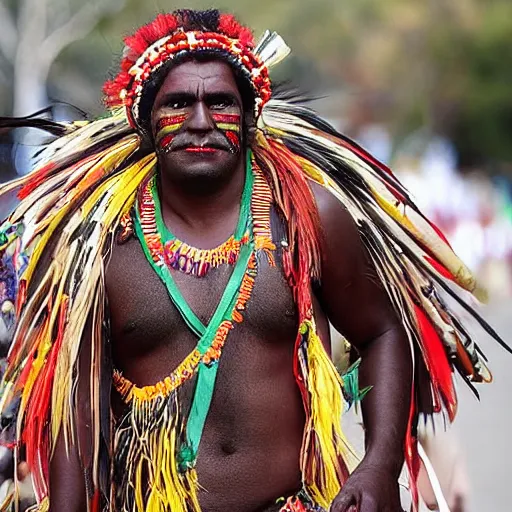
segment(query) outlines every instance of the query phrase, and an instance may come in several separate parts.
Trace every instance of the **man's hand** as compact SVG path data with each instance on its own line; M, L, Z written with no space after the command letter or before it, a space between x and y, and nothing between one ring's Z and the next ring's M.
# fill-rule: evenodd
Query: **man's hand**
M400 502L398 479L392 472L383 469L374 465L367 464L363 461L346 482L342 490L331 505L330 512L402 512L402 508Z

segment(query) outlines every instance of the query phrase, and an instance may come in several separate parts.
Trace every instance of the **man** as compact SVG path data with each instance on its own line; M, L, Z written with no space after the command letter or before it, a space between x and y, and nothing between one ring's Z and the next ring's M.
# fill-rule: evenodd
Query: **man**
M0 250L15 245L18 282L17 327L5 377L4 403L21 398L15 456L29 465L40 510L197 511L343 511L380 512L401 510L397 481L405 456L413 481L419 468L414 433L419 411L444 408L453 416L455 400L446 350L462 375L478 380L487 377L485 366L464 330L439 296L449 279L472 291L476 283L448 246L415 210L401 186L390 173L308 110L273 94L267 68L285 57L287 48L277 34L267 34L256 47L249 31L227 14L186 10L160 16L126 40L128 48L116 78L104 87L112 116L81 127L47 124L60 137L46 149L36 173L5 188L19 188L20 206L2 226ZM354 372L341 380L329 358L329 321L344 334L361 357L360 385L371 388L362 402L366 431L366 455L356 468L339 423L346 402L360 397ZM412 209L407 219L400 208L406 205Z

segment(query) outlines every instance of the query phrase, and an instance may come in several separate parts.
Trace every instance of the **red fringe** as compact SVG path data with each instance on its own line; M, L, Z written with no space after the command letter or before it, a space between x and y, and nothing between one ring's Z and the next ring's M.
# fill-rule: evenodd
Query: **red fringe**
M444 277L452 281L454 281L454 277L450 271L444 266L439 262L433 258L429 256L425 256L425 260L430 264Z
M279 142L268 138L268 149L261 149L266 162L272 162L271 169L275 170L281 190L284 212L288 225L289 250L285 251L283 257L284 269L294 293L294 298L299 310L300 321L306 318L311 318L312 309L311 300L311 277L320 279L320 222L316 202L306 176L297 160L296 155Z
M415 312L419 330L421 334L421 339L423 354L433 387L434 394L441 397L451 422L455 417L457 406L457 399L452 377L452 370L448 360L444 346L436 331L427 316L421 308L415 305Z
M57 359L62 345L64 326L66 321L69 298L65 298L60 306L57 336L48 355L44 365L34 385L24 420L24 426L22 441L26 448L27 462L31 471L36 495L40 500L48 495L47 483L49 478L49 452L50 448L48 436L50 404Z
M293 292L299 315L299 324L312 317L311 278L320 278L320 221L316 202L308 181L294 154L280 142L268 138L266 146L259 146L257 157L262 159L268 172L272 175L268 182L275 188L279 188L273 192L276 202L282 209L287 222L288 238L289 245L288 250L283 251L283 265L285 274ZM294 375L305 406L306 415L308 415L309 396L300 367L299 355L303 341L301 333L298 333L295 344L294 357ZM310 473L311 468L306 468L306 472ZM314 438L311 446L314 450Z
M405 462L408 469L410 481L410 490L412 498L412 508L413 512L417 512L419 501L419 494L417 485L417 481L420 468L420 459L418 453L417 444L418 440L413 434L413 429L416 416L415 394L414 385L412 387L410 412L406 436L405 443Z

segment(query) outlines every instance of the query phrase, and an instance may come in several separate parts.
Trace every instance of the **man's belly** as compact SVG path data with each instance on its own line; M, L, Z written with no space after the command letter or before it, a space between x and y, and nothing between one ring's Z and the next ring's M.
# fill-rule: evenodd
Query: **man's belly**
M230 372L219 372L219 379L199 450L198 461L198 476L200 484L204 489L199 496L203 512L255 512L264 509L281 497L293 494L301 488L300 455L305 417L299 391L293 375L291 359L285 358L287 365L270 360L259 368L246 368L244 379L236 377L233 373L238 373L236 369Z

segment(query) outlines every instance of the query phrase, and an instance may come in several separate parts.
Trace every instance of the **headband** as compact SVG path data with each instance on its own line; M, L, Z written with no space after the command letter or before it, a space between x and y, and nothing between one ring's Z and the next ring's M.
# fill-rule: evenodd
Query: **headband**
M188 31L178 28L172 33L161 38L149 45L141 52L133 52L133 46L140 50L141 44L135 45L137 34L127 39L127 44L131 44L131 50L121 63L121 70L113 80L107 82L104 87L105 102L110 109L124 108L130 124L136 131L141 131L140 106L145 87L155 73L167 63L179 57L189 54L205 52L212 52L227 57L230 63L238 69L251 85L255 95L255 114L258 118L264 106L271 97L271 82L268 70L287 56L290 50L278 34L267 31L255 48L251 37L247 37L247 29L238 32L236 37L217 32Z

